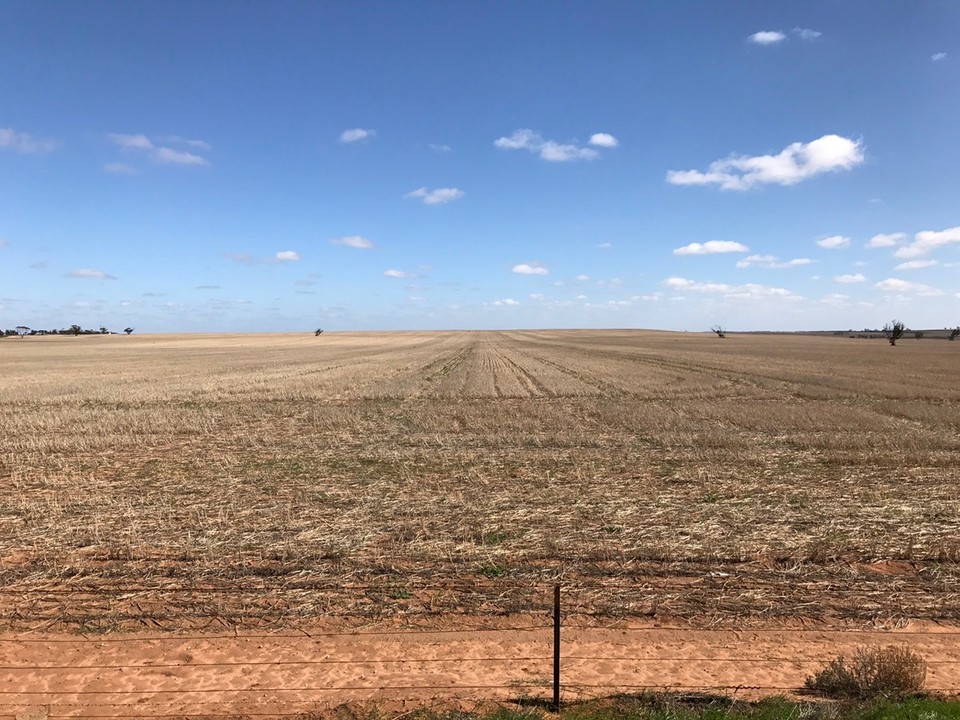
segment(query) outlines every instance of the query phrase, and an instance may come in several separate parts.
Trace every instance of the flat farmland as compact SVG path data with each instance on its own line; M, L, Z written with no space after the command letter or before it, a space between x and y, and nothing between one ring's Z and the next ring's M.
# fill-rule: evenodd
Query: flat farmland
M590 618L668 618L701 625L813 619L865 623L960 619L960 343L904 339L898 346L843 337L664 333L644 331L518 331L494 332L35 337L0 340L0 626L8 630L82 631L307 626L327 618L415 622L452 614L479 618L543 610L553 581L564 583L569 611Z

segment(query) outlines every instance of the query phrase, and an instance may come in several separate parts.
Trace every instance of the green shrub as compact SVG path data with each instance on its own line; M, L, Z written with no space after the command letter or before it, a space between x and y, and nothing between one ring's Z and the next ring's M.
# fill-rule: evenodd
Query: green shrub
M904 646L889 646L885 648L858 648L849 660L841 656L831 662L815 675L807 677L805 684L806 689L826 697L841 699L861 700L881 697L898 698L922 692L927 670L926 662L918 655Z

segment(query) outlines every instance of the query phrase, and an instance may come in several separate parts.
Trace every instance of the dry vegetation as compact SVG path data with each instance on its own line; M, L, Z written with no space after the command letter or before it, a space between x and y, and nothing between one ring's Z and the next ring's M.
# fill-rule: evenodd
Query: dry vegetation
M0 626L99 629L152 625L175 628L210 624L305 623L325 614L412 617L452 611L491 614L542 609L549 594L543 585L563 577L571 613L677 615L698 622L777 616L892 621L908 617L960 619L960 349L948 342L888 344L831 337L729 336L622 331L221 336L42 337L0 342Z

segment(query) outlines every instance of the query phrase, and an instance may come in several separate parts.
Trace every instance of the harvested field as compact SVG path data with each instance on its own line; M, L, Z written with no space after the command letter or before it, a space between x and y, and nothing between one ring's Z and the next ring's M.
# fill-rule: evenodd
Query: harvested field
M843 337L708 335L630 331L519 331L235 336L127 336L36 337L0 341L0 624L7 630L81 631L290 628L333 616L351 624L391 619L415 622L452 613L483 617L544 610L551 583L563 580L569 612L599 621L620 616L670 617L703 627L802 618L891 626L911 619L960 620L960 347L945 341L864 342Z

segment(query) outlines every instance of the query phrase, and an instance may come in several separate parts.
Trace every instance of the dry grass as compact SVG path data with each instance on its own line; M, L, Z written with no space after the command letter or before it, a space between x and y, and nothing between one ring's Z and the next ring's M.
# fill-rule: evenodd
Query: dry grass
M537 584L563 576L573 610L581 612L677 615L705 622L721 617L816 616L874 620L960 617L960 501L956 492L960 454L960 361L955 344L930 341L897 346L835 337L735 336L616 331L225 336L108 336L32 338L0 342L0 620L8 626L51 622L104 628L145 622L176 626L200 622L299 622L325 614L493 612L537 609L547 594Z
M923 658L905 646L889 646L885 648L859 647L849 660L842 656L830 662L825 668L806 679L805 688L809 691L834 699L849 700L858 700L882 698L899 698L920 694L923 690L927 673L927 665Z

